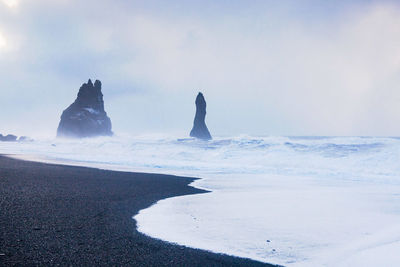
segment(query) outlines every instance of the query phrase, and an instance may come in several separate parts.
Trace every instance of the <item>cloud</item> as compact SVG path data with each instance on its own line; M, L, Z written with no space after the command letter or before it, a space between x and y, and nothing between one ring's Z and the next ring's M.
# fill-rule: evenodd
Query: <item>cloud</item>
M7 42L5 38L1 32L0 33L0 52L6 48L7 44Z
M10 8L16 8L18 6L19 2L18 0L2 0L1 2L5 5Z
M255 28L261 24L268 25L268 20L254 22L252 17L237 21L235 17L224 17L224 23L213 20L209 22L189 21L166 21L155 18L138 18L130 28L134 50L141 52L128 66L131 74L141 80L149 81L156 89L185 91L189 88L201 88L221 106L234 108L233 112L217 108L214 112L226 115L230 113L244 120L239 122L234 119L219 117L213 126L217 128L221 124L236 132L251 129L259 133L292 134L339 134L344 135L395 134L400 128L390 123L400 116L400 111L397 107L399 98L399 73L400 11L391 5L374 5L357 12L344 14L333 21L323 22L321 27L316 29L313 24L282 17L283 28Z
M0 118L3 123L0 132L7 130L24 131L22 120L40 121L36 130L53 133L62 110L74 99L80 84L90 78L98 78L103 81L106 104L116 130L134 133L157 131L184 131L190 128L193 114L193 100L198 90L203 90L208 101L208 124L213 133L228 134L248 133L255 134L395 135L400 132L400 125L393 123L400 115L400 45L400 8L394 3L353 1L349 4L329 6L323 1L313 1L300 5L285 0L279 4L267 1L220 3L208 2L196 3L142 1L63 1L38 0L34 1L21 1L17 13L0 10L0 29L13 49L0 55L0 75L8 78L0 80L0 89L3 96L0 103L3 108L15 113L12 119L3 114ZM17 102L29 107L29 114L15 108Z

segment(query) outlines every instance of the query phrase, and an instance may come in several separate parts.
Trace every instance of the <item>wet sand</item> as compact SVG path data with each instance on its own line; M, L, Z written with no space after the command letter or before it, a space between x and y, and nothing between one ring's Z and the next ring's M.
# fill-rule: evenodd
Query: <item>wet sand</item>
M145 236L136 230L136 221L131 218L141 210L150 206L159 200L175 196L206 192L187 185L195 179L168 175L108 171L90 168L45 164L12 159L0 155L0 266L101 266L255 266L273 266L247 259L218 254L168 243Z

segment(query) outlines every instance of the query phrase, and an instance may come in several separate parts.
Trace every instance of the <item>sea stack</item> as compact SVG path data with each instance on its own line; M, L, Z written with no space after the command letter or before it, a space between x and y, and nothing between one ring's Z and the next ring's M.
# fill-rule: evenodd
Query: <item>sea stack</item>
M207 127L205 123L206 109L206 102L202 93L200 92L199 92L196 98L195 105L196 103L196 113L195 115L193 128L190 133L190 136L193 137L204 140L211 140L212 138Z
M9 134L5 136L4 137L1 133L0 136L0 141L8 142L12 142L17 141L17 136L10 134Z
M76 100L67 109L63 111L57 131L57 136L60 137L79 138L101 136L110 136L113 134L111 130L111 121L104 109L103 95L101 91L102 83L98 80L93 84L89 78L88 82L83 84L80 88Z

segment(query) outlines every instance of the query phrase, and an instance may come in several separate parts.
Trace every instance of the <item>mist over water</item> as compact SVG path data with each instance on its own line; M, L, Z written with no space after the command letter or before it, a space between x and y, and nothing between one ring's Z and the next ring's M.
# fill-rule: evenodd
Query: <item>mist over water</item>
M115 170L148 172L200 177L192 185L211 193L165 199L135 215L139 231L156 238L189 246L273 263L295 266L400 266L400 137L358 137L353 135L387 136L400 133L400 74L400 0L300 1L175 1L102 1L0 0L0 133L34 137L34 142L0 142L0 153L37 161L94 167ZM89 78L102 80L105 110L112 122L112 132L135 134L75 140L45 138L54 135L62 113L75 99L80 85ZM187 138L195 113L195 97L201 90L207 101L207 124L214 139L206 142ZM310 136L255 136L264 133L279 135L339 135L343 137ZM181 135L136 135L155 132L174 133L188 131ZM84 114L95 114L95 110L84 105Z
M172 136L152 135L104 137L81 139L40 139L33 142L13 143L1 143L1 153L32 155L50 159L68 160L77 163L81 162L113 165L117 168L124 167L132 169L137 168L150 171L159 170L165 172L195 176L207 174L265 174L321 176L321 174L343 180L390 180L400 173L399 158L400 138L368 137L285 137L276 136L258 137L243 135L232 137L217 137L210 141L203 141L191 138L179 138Z
M207 194L179 197L163 200L135 216L140 231L153 237L185 245L280 264L298 266L338 266L378 264L387 261L390 266L400 261L393 251L400 249L400 139L387 137L296 137L274 136L259 137L255 136L217 137L208 142L174 136L149 135L136 137L122 136L75 140L46 139L23 143L1 143L0 154L19 154L42 161L55 162L117 170L140 171L181 175L203 178L194 182L194 186L212 191Z

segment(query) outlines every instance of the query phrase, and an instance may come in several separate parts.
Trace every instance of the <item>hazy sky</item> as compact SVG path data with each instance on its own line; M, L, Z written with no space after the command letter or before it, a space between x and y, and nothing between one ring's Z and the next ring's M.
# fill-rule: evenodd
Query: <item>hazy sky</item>
M207 124L212 134L305 135L400 135L400 1L266 1L234 1L206 1L46 0L0 0L0 133L13 133L21 135L55 135L61 112L74 101L80 85L89 78L102 80L106 109L113 123L114 132L131 134L158 133L189 134L194 116L194 100L199 89L203 92L208 104Z

